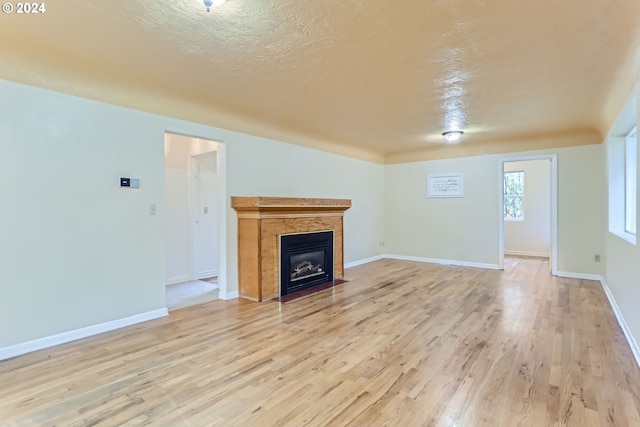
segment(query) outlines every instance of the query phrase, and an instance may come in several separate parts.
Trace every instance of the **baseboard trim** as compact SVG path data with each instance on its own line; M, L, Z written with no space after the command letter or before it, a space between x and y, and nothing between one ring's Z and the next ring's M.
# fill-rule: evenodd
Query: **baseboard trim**
M506 255L525 256L538 257L542 257L549 258L551 254L547 253L536 252L516 251L509 251L505 250L504 253Z
M189 281L189 276L184 275L186 276L178 276L170 278L166 278L165 281L165 285L168 286L174 284L181 283Z
M602 280L602 276L596 274L592 274L578 273L572 272L558 271L556 276L567 278L579 279L588 280L600 281Z
M375 261L380 260L385 258L385 256L383 255L378 255L376 256L367 258L347 263L345 263L344 268L346 269L357 266L369 263Z
M500 266L496 264L480 263L461 261L440 259L426 258L410 256L396 255L390 254L386 254L382 257L386 258L410 261L415 261L419 262L432 263L444 265L455 266L470 267L488 269L497 270L501 270Z
M163 317L168 315L168 310L164 308L131 316L86 327L42 338L11 346L0 348L0 360L4 360L36 351L73 341L107 332L129 326L139 323Z
M216 270L207 270L209 271L204 271L197 274L197 279L202 279L206 278L217 277L218 275L218 271Z
M219 299L224 300L228 300L235 299L239 298L239 293L238 291L228 292L223 293L222 290L219 294Z
M604 278L600 277L599 280L610 304L612 308L618 323L622 330L632 351L633 355L638 366L640 367L640 348L637 343L630 330L613 295L610 290Z

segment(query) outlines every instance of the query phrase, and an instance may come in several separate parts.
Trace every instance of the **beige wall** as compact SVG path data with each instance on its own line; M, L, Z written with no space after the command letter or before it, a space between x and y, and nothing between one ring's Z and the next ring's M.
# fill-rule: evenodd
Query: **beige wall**
M505 162L504 167L505 171L524 171L524 197L523 201L524 217L523 221L504 221L504 249L506 254L511 254L537 256L549 256L551 249L550 230L551 226L550 217L550 207L551 194L550 190L551 160L546 159L542 160L533 160L521 162Z
M456 159L436 160L387 166L385 182L386 193L385 206L385 237L387 254L495 265L499 265L499 223L502 219L502 213L498 201L501 177L498 160L514 157L514 153L503 155L489 155ZM558 157L558 269L563 272L587 274L603 274L603 264L593 262L593 254L603 252L604 246L601 230L604 226L604 173L602 161L603 150L601 145L586 146L517 153L517 157L556 153ZM428 173L464 173L464 198L440 199L427 199L426 194L426 178Z
M386 168L385 187L386 191L385 204L385 252L394 255L450 260L498 265L498 165L497 158L493 156L474 157L389 165ZM464 198L426 198L427 174L439 174L442 173L464 173Z

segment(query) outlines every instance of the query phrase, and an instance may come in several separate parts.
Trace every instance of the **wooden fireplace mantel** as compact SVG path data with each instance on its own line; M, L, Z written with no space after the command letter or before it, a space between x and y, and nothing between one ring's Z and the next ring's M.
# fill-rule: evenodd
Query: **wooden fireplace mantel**
M240 296L251 300L260 301L280 297L279 263L280 259L279 248L279 235L334 230L334 279L344 277L343 228L344 212L351 207L351 200L347 199L258 197L231 197L231 204L238 216L238 265Z

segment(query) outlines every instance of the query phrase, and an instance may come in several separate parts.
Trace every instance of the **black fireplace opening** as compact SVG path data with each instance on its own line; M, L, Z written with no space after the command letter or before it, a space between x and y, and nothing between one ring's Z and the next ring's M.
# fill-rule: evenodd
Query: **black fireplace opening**
M333 231L326 231L291 235L282 235L280 243L281 253L280 261L281 281L281 296L283 296L321 284L333 281Z

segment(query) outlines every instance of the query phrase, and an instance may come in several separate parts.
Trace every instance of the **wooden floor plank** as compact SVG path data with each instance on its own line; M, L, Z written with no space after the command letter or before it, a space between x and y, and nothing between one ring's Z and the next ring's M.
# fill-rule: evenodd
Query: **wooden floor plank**
M15 426L341 426L640 426L640 372L599 282L551 277L547 260L511 256L505 260L505 272L386 259L346 270L348 283L288 302L215 301L172 311L171 316L0 362L0 425Z

